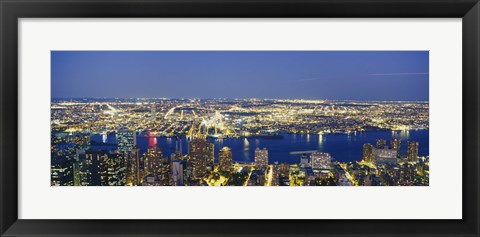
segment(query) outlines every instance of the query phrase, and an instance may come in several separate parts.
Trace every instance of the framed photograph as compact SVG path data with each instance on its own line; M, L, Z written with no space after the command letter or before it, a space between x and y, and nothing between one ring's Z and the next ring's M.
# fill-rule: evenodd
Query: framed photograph
M5 1L1 2L1 158L1 203L0 236L97 236L110 235L143 236L230 235L255 236L278 235L311 236L479 236L479 149L479 48L480 6L477 0L353 1L299 1L283 0L261 1L173 1L161 0L133 1L47 0L25 1Z

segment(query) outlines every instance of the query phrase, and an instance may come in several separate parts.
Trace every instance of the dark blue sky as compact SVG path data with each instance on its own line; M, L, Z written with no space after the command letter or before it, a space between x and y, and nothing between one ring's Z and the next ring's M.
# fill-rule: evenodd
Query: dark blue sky
M109 97L133 98L142 97L197 98L287 98L322 99L383 100L420 100L427 101L429 97L429 51L51 51L52 98Z

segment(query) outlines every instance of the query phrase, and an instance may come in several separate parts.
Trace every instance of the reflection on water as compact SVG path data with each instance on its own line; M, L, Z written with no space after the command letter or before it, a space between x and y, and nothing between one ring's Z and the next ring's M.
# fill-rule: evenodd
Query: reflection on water
M269 158L270 162L277 161L281 162L298 163L301 155L291 155L290 152L301 151L316 150L330 153L337 161L350 161L361 160L362 154L363 144L368 143L375 144L376 139L386 139L388 145L391 138L401 138L401 155L406 154L408 140L414 140L419 142L419 155L424 156L429 154L429 130L411 131L382 131L360 132L349 134L313 134L309 135L285 134L279 139L255 138L254 146L250 147L252 140L246 138L236 139L232 138L216 139L210 139L215 145L215 156L218 160L218 152L222 147L227 146L232 149L233 161L254 161L254 151L256 147L265 148L269 149ZM137 140L141 153L145 152L148 146L157 145L162 148L165 157L175 152L177 139L181 139L181 144L184 155L188 152L188 141L185 137L173 138L139 137L138 135ZM101 135L92 135L92 141L102 142L105 138ZM108 134L106 141L112 143L116 142L115 135Z
M249 150L249 142L247 138L244 138L244 150L247 151Z
M318 136L318 149L320 152L323 148L323 136L324 135L320 134Z
M149 147L154 146L157 144L157 138L152 136L148 137L147 136L148 141L148 145ZM170 145L171 143L171 142L169 143ZM168 139L167 142L168 143Z
M406 138L406 140L410 139L410 131L408 130L401 130L399 131L391 131L392 135L392 137L397 138L401 138L399 139L405 140Z

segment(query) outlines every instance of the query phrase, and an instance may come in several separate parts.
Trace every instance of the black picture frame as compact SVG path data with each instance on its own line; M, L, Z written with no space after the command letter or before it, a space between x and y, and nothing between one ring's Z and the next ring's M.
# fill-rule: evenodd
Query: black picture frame
M272 235L287 236L398 236L479 236L479 148L479 129L480 5L477 0L258 0L125 0L112 1L103 0L0 0L1 27L0 134L0 166L1 170L0 185L0 230L1 236L179 236L268 236ZM463 220L34 220L18 219L18 189L17 185L18 169L18 69L18 18L72 18L74 17L122 18L127 17L277 17L285 18L298 17L372 17L459 18L463 18L462 33L463 42L462 114L463 206Z

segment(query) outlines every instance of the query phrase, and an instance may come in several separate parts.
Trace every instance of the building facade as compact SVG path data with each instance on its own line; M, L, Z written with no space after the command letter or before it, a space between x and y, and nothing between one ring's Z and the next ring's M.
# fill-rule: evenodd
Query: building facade
M232 153L231 149L225 146L219 152L219 169L223 171L227 171L231 168L232 164Z
M260 149L261 148L256 148L255 151L255 158L254 156L255 162L255 166L259 168L262 167L266 167L268 164L268 151L266 148Z

